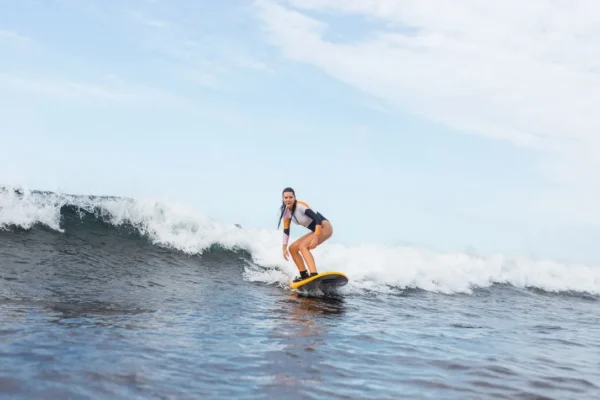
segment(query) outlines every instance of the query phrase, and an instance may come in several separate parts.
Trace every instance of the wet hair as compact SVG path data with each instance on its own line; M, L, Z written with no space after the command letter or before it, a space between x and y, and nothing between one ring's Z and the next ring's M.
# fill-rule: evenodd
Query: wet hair
M286 206L282 199L282 203L280 207L280 215L279 220L278 227L279 229L285 210ZM291 187L287 187L282 191L282 195L287 192L291 192L294 196L295 198L295 192ZM292 218L294 218L294 214L296 207L297 203L297 199L295 199L291 210Z

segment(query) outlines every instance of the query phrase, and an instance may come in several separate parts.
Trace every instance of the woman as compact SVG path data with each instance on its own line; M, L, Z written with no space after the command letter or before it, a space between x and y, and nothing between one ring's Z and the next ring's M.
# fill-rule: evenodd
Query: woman
M316 214L305 202L296 200L294 189L288 187L283 190L282 197L281 213L278 226L279 227L283 218L284 223L283 244L283 254L285 259L289 260L290 253L300 273L300 277L295 278L293 282L296 282L318 274L317 272L314 258L310 251L318 246L332 236L333 231L331 223L318 212ZM290 231L290 224L293 219L297 225L301 225L312 231L299 238L287 248ZM304 260L308 263L309 276Z

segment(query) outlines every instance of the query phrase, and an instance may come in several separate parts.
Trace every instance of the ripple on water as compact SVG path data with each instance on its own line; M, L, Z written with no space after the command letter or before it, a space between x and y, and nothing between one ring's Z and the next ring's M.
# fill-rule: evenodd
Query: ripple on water
M12 244L0 247L9 265L0 272L0 294L11 301L0 304L0 392L12 398L22 397L123 399L174 398L394 399L599 398L600 320L600 302L583 297L533 292L500 285L476 291L473 295L445 295L418 290L387 294L348 294L336 299L300 297L272 285L244 281L238 255L190 257L131 241L124 236L100 245L89 234L84 247L72 242L69 235L55 235L36 258L29 254L30 242L18 247L23 255L10 262ZM32 263L18 262L26 255Z

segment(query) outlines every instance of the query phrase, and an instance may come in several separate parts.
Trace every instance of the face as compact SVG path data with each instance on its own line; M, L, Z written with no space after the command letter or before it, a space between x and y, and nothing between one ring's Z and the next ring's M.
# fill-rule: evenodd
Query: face
M293 193L291 192L284 192L283 195L283 201L285 205L289 208L291 208L295 200L295 197Z

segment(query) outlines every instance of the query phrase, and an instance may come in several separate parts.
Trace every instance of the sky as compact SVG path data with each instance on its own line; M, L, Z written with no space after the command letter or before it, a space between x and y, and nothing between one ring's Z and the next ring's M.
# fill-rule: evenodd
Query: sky
M600 6L597 2L547 0L488 2L469 0L274 0L240 1L92 0L0 1L0 184L73 193L159 198L184 204L222 221L254 228L276 228L282 188L292 186L299 197L332 221L335 231L334 241L350 244L419 245L443 251L495 252L576 262L600 264L600 189L599 170L600 86Z

